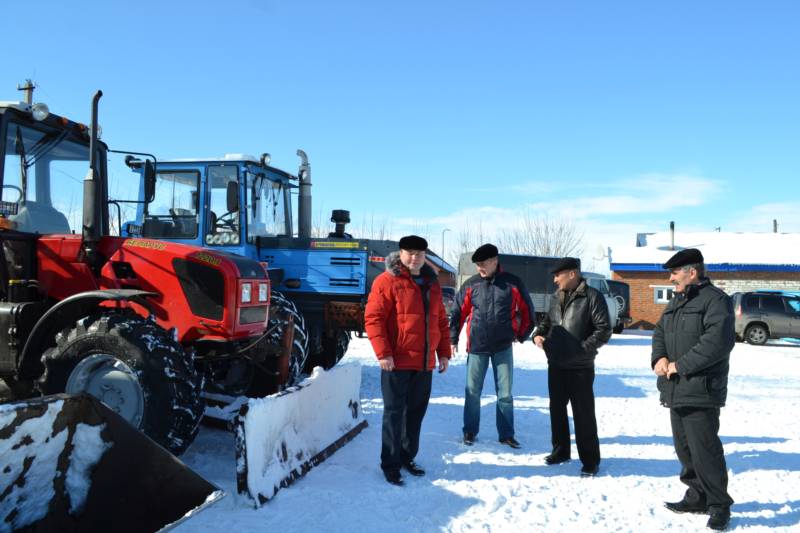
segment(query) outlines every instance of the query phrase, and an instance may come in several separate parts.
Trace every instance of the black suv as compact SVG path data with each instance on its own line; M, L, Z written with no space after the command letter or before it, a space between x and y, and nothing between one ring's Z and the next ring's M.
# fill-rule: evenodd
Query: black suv
M796 293L791 293L780 291L757 291L753 292L736 293L732 295L735 313L735 328L737 339L756 345L764 345L768 339L788 337L800 338L800 296Z

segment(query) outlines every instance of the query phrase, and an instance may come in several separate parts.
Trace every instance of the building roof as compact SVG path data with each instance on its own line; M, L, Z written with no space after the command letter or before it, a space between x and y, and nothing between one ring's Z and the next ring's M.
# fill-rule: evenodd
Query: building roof
M638 234L636 246L613 248L610 259L610 270L615 271L663 271L662 265L677 251L687 248L697 248L702 252L708 271L800 271L800 233L750 233L706 232L688 233L675 231L674 249L670 249L671 239L669 232Z

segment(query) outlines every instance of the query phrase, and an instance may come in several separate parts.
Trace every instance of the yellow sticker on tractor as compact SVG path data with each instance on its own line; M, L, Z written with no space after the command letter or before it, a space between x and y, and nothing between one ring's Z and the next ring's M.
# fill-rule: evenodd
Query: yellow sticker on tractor
M151 240L141 239L128 239L124 244L125 247L137 247L150 249L157 250L163 250L167 247L165 242Z
M210 264L214 266L219 266L222 261L221 257L204 252L200 252L192 256L194 258L200 261Z
M319 248L342 249L358 249L360 244L356 241L347 242L349 241L313 241L310 245L311 248Z

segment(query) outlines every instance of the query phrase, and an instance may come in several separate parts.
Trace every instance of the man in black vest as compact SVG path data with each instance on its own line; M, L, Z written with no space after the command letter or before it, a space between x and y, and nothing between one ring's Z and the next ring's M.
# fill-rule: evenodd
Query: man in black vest
M681 465L680 480L689 487L681 501L665 503L667 508L677 513L706 513L710 515L707 526L715 530L725 530L729 524L732 499L727 491L727 471L722 444L718 436L720 408L725 405L730 354L735 342L734 317L731 298L712 284L705 275L704 258L698 249L686 249L678 252L662 266L670 271L670 282L675 286L674 295L658 322L653 335L651 365L656 375L662 405L669 408L675 449Z
M594 477L599 471L600 457L593 389L594 375L594 360L599 348L607 342L612 334L607 304L602 294L587 284L580 274L580 264L576 258L567 257L560 260L551 271L558 289L553 296L548 313L533 333L536 346L545 350L548 361L548 384L551 427L552 452L544 460L549 466L570 460L570 439L567 404L572 403L573 416L578 453L583 465L581 471L582 477Z

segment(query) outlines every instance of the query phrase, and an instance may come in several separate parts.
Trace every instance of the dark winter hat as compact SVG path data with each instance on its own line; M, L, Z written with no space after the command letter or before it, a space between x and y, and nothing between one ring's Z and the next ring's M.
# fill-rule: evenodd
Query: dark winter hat
M572 257L564 257L558 261L554 267L550 271L550 273L555 274L567 270L580 270L580 260L576 258Z
M475 263L483 261L498 256L498 248L494 245L490 243L486 243L477 248L473 254L471 258L472 262Z
M667 262L663 264L663 269L673 269L687 265L704 263L704 259L701 252L697 249L693 248L689 248L680 251L673 255Z
M428 243L424 238L414 235L409 235L401 238L399 242L399 248L405 250L426 251L428 247Z

